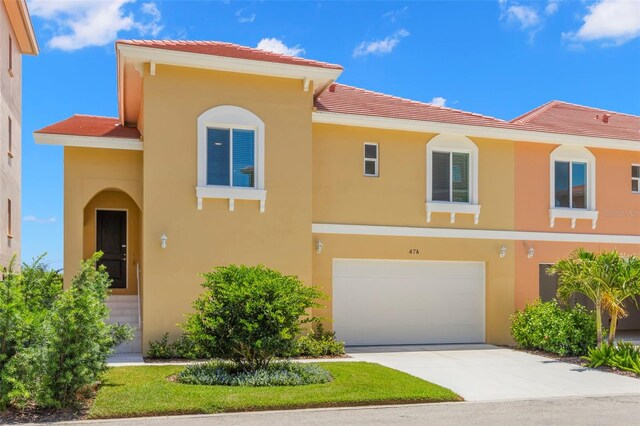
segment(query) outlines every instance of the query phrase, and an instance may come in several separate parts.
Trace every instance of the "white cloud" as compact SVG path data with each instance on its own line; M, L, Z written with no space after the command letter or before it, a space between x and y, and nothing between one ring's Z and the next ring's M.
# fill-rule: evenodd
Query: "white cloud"
M434 97L430 103L430 104L441 107L444 107L447 101L447 99L442 97Z
M564 33L562 38L575 42L603 41L607 45L619 45L635 38L640 37L640 2L627 0L600 0L588 7L588 12L583 19L584 23L576 32Z
M383 18L387 18L388 19L393 23L394 23L408 10L408 6L405 6L400 9L390 11L383 14Z
M404 29L400 29L391 35L381 40L366 42L362 42L353 50L353 57L365 56L371 54L386 54L392 52L395 47L399 44L402 38L409 36L409 32Z
M254 22L256 18L256 14L254 13L250 13L252 14L245 13L247 9L248 8L241 8L235 12L235 15L239 23L252 23Z
M545 8L545 14L549 16L553 15L558 11L559 7L559 1L549 0Z
M156 4L152 2L143 3L134 13L131 7L125 10L127 5L134 4L136 0L59 0L55 1L37 0L31 0L29 4L31 14L47 21L54 33L47 44L52 48L67 51L72 51L92 46L104 46L113 42L121 31L135 31L142 36L150 35L155 38L163 28L160 24L161 13Z
M259 49L285 55L293 56L297 56L305 53L305 49L298 45L290 47L286 46L281 40L274 38L264 38L257 44L257 49Z
M540 23L540 17L537 12L533 7L516 4L508 4L504 1L499 2L503 8L501 18L506 19L510 22L514 22L518 24L521 29L527 29L536 26Z
M56 217L42 218L32 215L28 215L23 218L24 222L30 222L42 224L47 224L54 223L58 222Z

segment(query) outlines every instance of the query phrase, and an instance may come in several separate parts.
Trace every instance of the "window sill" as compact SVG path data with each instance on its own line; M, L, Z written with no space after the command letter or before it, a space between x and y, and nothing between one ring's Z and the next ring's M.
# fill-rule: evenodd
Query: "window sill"
M445 202L431 201L426 203L427 222L431 222L431 217L432 213L450 213L450 223L455 223L456 214L474 214L474 224L478 224L481 205L465 203Z
M197 207L200 211L202 208L202 202L204 198L227 199L229 200L229 211L234 211L236 199L243 200L255 200L260 202L260 211L262 214L265 210L266 196L267 192L266 190L250 188L239 188L216 186L196 186Z
M597 221L599 212L594 210L579 209L565 208L549 208L550 226L552 229L555 225L555 220L558 218L565 218L571 220L571 228L575 228L576 220L580 219L583 220L592 220L592 229L596 228Z

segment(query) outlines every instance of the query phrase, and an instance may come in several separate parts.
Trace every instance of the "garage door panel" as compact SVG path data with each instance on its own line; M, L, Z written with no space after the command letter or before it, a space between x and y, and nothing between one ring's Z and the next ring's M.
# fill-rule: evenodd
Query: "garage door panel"
M484 342L484 264L467 262L448 262L336 259L334 263L333 286L333 306L334 328L338 337L350 345L387 344L453 343Z

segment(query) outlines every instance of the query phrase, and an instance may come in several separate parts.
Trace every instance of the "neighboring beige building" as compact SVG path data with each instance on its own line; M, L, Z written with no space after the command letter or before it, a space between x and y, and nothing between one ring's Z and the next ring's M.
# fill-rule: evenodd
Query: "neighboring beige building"
M509 316L526 302L549 293L544 267L578 246L640 254L640 117L554 101L511 122L403 99L335 83L342 71L340 66L216 42L126 41L116 42L119 114L117 118L77 115L35 132L37 143L64 146L64 267L67 286L80 261L99 249L105 252L104 263L113 279L112 320L141 326L135 341L125 350L139 351L168 331L174 335L201 289L199 274L225 264L264 264L320 287L329 297L325 308L314 310L349 344L471 343L509 344Z
M21 172L22 152L21 141L22 107L22 54L38 55L38 47L25 0L3 0L0 15L0 228L3 236L0 241L0 265L6 266L13 256L17 257L17 264L20 265L21 240Z

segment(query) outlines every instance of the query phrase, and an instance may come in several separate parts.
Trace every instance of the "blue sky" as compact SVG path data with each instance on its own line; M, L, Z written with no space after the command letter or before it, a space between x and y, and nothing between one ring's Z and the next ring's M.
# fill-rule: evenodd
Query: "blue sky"
M346 84L507 119L511 119L552 99L556 99L640 115L640 1L599 0L579 1L367 2L312 2L168 1L132 0L78 1L27 0L41 49L39 57L23 57L23 150L22 257L25 262L46 251L50 265L61 269L63 248L63 168L61 147L36 146L31 132L76 113L117 116L114 40L118 38L145 38L207 40L221 40L341 64L346 68L339 81Z

